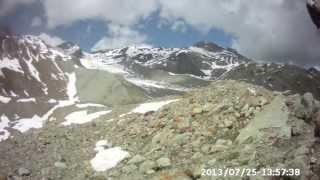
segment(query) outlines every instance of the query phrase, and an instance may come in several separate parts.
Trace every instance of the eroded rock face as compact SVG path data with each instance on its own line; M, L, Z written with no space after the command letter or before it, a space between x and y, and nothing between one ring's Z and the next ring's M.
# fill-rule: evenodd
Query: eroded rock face
M319 30L320 26L320 1L318 0L308 0L307 3L307 8L311 18L313 22Z
M277 96L270 104L266 106L264 110L256 114L254 118L245 128L241 130L239 135L236 139L237 142L242 143L248 139L252 138L258 141L262 138L266 138L266 136L272 137L272 136L280 138L286 138L290 139L291 135L291 128L289 124L289 111L285 103L285 98L281 96Z

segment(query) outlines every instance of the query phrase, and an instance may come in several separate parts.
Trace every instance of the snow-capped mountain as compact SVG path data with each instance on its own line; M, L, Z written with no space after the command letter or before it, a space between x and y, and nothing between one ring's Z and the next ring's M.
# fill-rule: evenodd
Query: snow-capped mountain
M64 43L63 43L59 45L58 44L58 48L62 49L67 55L72 56L78 58L83 57L83 55L84 55L82 50L77 44L70 42L66 42Z
M85 66L93 68L92 66L97 65L99 69L113 69L114 72L116 68L118 73L133 73L139 76L145 77L145 71L152 70L162 70L174 74L187 74L196 76L205 79L215 79L239 65L250 61L250 60L233 51L228 50L211 43L200 42L189 48L156 48L145 46L132 46L124 48L100 51L95 52L86 57L91 61L89 63L85 57L82 61Z
M191 87L203 86L208 84L210 80L223 79L241 79L256 84L261 85L273 90L282 91L290 90L294 93L298 93L302 94L310 91L318 97L320 97L319 90L320 84L317 79L319 79L319 68L315 67L308 70L294 65L269 63L257 63L243 56L233 49L229 48L223 48L213 43L204 42L200 42L188 48L159 48L147 46L131 46L123 48L103 50L91 53L82 53L79 59L81 65L89 69L97 69L124 76L126 80L144 88L164 88L178 90L187 90ZM73 49L79 49L72 45Z
M23 98L42 97L47 98L54 97L57 99L62 99L66 97L67 93L65 88L68 80L72 75L67 73L67 69L62 68L62 63L67 61L71 58L50 47L38 38L31 36L25 36L21 37L13 36L0 36L0 43L1 47L0 52L0 57L1 61L0 68L0 81L1 83L0 96L9 96L13 98Z

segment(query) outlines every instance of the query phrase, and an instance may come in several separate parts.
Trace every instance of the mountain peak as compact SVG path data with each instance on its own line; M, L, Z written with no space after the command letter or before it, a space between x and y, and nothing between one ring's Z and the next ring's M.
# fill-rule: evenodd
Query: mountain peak
M77 43L69 42L65 42L61 44L57 46L57 47L62 49L66 54L72 56L79 57L79 58L83 56L83 54L82 50L79 45L75 44Z
M196 47L202 48L207 50L210 51L220 51L224 49L225 48L223 48L216 44L212 42L203 41L199 41L201 42L197 42L197 43L193 45Z
M60 48L64 49L68 49L76 46L79 47L77 44L69 41L67 42L65 42L57 46Z

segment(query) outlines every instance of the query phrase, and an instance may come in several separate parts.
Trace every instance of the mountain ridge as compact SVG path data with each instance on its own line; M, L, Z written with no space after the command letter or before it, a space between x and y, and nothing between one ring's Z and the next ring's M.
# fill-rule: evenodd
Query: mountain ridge
M308 70L294 65L255 62L233 51L208 43L203 43L187 48L169 48L131 47L87 53L74 43L66 43L58 47L51 47L35 36L0 36L0 160L0 178L6 178L12 175L23 178L40 179L44 178L59 179L106 179L110 177L117 179L174 179L180 176L185 179L201 179L201 169L219 164L229 166L235 163L239 166L256 168L265 166L286 167L293 165L303 171L302 177L306 177L310 174L316 178L318 174L308 167L313 161L312 167L320 167L318 150L312 154L304 154L305 150L312 152L312 147L319 150L316 140L319 130L319 118L316 113L320 108L319 100L320 72L314 68ZM117 168L99 167L105 164L104 154L110 151L121 153ZM291 150L287 155L283 149ZM252 158L252 154L260 155ZM297 148L298 143L303 149Z

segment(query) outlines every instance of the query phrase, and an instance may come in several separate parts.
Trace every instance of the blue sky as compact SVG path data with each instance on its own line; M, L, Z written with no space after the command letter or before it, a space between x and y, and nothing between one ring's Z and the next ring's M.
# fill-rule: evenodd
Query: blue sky
M266 1L256 0L201 0L197 1L191 0L61 0L0 0L0 26L9 25L16 33L38 35L49 43L56 44L65 41L75 42L88 51L93 48L97 49L121 47L136 44L147 44L164 47L187 47L199 41L211 41L221 46L234 48L240 53L252 59L261 61L288 62L305 66L320 65L320 33L312 23L308 14L305 2L300 0L270 0Z

